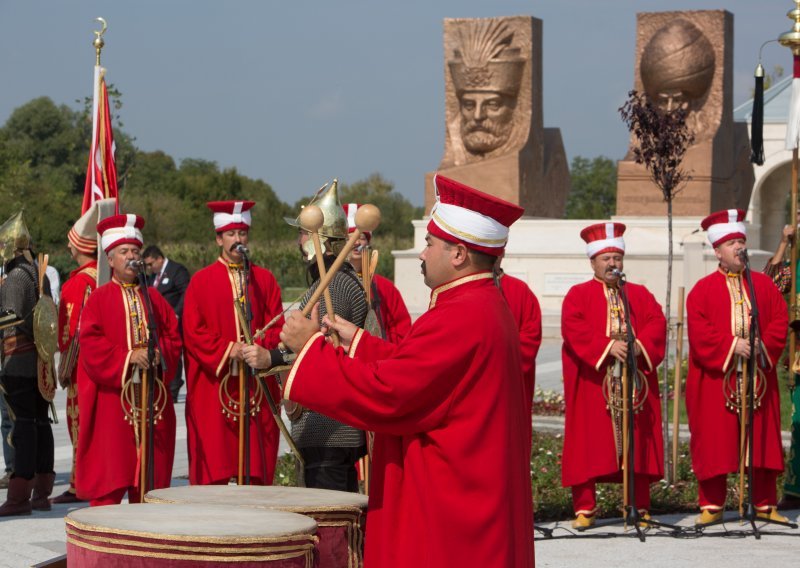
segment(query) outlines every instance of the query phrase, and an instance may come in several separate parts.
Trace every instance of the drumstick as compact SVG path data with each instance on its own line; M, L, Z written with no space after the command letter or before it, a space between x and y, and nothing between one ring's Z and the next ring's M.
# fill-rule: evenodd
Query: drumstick
M316 261L319 273L320 281L324 278L326 273L321 244L318 231L324 225L324 215L320 208L314 205L308 205L302 210L298 219L302 228L310 233L314 245ZM323 291L324 299L327 313L331 321L335 321L335 314L329 287L327 285ZM337 331L331 331L330 336L334 347L338 347L340 343Z
M347 242L336 258L334 262L321 280L317 288L308 301L302 311L303 316L308 316L313 308L314 304L318 301L324 290L330 283L335 275L341 267L358 240L363 231L374 231L380 223L381 215L379 209L373 205L369 204L365 204L358 208L355 219L356 223L356 228L350 236Z

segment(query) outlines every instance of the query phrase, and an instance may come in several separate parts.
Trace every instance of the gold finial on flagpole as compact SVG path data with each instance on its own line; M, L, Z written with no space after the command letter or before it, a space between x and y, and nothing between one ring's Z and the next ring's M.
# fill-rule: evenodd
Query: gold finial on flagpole
M787 17L795 22L793 23L792 29L780 35L778 40L782 45L791 49L794 55L800 55L800 0L794 0L796 5L795 9L788 12Z
M100 62L101 51L105 44L102 36L103 36L107 29L107 23L102 17L98 17L94 20L102 24L102 28L93 32L95 34L95 38L93 41L93 45L96 51L96 65L99 66Z

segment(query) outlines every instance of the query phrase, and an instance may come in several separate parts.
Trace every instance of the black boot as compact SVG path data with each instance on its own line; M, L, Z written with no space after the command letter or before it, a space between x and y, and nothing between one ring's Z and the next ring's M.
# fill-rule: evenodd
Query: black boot
M51 506L49 497L52 492L55 477L55 473L39 473L35 475L33 482L33 494L31 500L31 505L32 509L40 511L47 511L51 510Z
M33 481L18 477L12 477L9 484L6 502L0 506L0 516L31 515L32 508L30 499Z

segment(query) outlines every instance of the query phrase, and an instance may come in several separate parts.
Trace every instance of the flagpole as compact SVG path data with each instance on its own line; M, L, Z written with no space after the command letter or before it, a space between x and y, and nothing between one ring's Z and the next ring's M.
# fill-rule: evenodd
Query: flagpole
M94 19L102 24L102 29L94 31L95 37L93 44L95 48L96 54L96 65L98 68L101 64L101 51L105 44L104 43L103 36L107 29L107 23L102 17L98 17Z
M798 197L798 172L800 160L798 156L798 128L797 121L799 117L793 114L799 109L793 107L797 105L798 85L800 78L800 0L795 0L795 9L787 13L788 18L795 20L791 30L780 35L778 40L781 45L792 50L793 58L793 71L792 100L790 104L789 121L787 125L787 147L791 145L792 153L790 198L791 196L791 207L789 223L797 227ZM798 239L800 235L795 235L795 242L791 249L791 256L790 267L791 279L789 299L789 316L790 321L798 320L797 287ZM794 331L789 332L789 355L790 367L789 380L790 390L795 388L795 376L791 369L791 364L794 359L796 347L796 337Z

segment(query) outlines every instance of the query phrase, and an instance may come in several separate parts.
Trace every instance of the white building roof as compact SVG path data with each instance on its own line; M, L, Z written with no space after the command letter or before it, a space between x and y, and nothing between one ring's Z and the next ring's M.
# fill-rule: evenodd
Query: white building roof
M792 76L787 76L776 83L764 93L764 124L771 123L785 124L788 119L788 112L792 90L791 85L793 78ZM734 121L751 123L753 100L752 98L734 109L733 114Z

